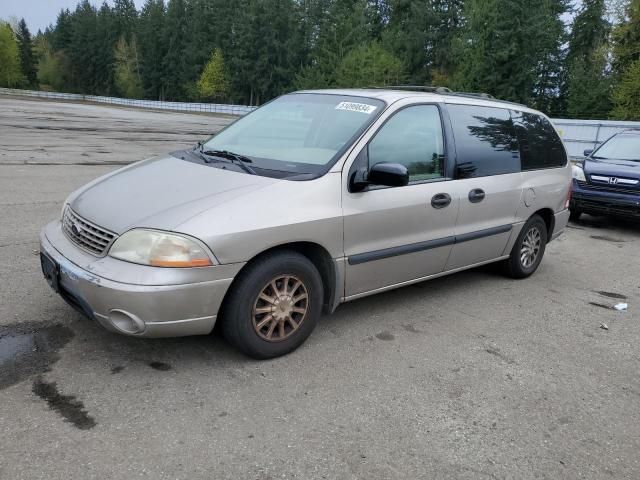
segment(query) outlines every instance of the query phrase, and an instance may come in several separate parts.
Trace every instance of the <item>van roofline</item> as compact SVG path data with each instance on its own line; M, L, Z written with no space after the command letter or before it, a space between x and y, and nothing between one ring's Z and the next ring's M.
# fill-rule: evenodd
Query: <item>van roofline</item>
M366 97L378 99L385 101L390 104L396 101L409 98L427 98L433 101L445 103L458 103L482 106L492 106L502 108L510 106L515 107L520 111L526 111L542 113L523 104L494 98L490 95L482 93L455 92L450 90L445 87L424 87L401 86L397 87L383 87L332 89L324 89L302 90L291 93L320 94L328 94L361 97Z

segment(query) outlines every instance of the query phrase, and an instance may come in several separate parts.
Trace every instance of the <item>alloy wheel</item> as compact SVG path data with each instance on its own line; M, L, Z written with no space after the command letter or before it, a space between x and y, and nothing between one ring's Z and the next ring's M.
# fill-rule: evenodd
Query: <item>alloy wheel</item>
M278 342L286 339L295 333L307 317L309 309L309 297L307 289L302 280L293 275L282 275L272 279L269 283L265 285L256 299L252 312L253 325L256 332L262 339L271 342Z
M524 268L530 268L535 262L538 257L541 247L541 234L539 228L534 226L529 229L523 239L520 251L520 257L521 263Z

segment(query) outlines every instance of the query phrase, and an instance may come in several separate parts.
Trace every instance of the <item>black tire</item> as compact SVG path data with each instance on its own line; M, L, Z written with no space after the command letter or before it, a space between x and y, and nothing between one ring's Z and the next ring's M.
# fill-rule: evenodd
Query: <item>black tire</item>
M232 285L229 297L225 301L222 322L223 335L233 345L247 355L256 359L266 359L281 356L291 352L300 346L309 336L317 324L321 314L323 298L323 286L321 276L312 262L306 257L294 251L277 251L258 258L247 266ZM281 300L289 306L299 306L298 310L307 308L304 314L293 312L288 314L291 321L285 319L276 321L278 315L285 315ZM255 314L254 307L259 311L270 307L273 312ZM283 295L290 290L294 290L299 280L302 285L289 296ZM266 297L278 299L275 303L268 303L262 300ZM266 338L274 321L276 326L270 330L273 336L270 341ZM280 322L286 337L274 338L280 334ZM304 296L308 297L293 305L291 301ZM268 323L261 329L257 329L263 320ZM273 280L279 291L274 290L270 285ZM293 327L297 320L301 320L297 327ZM278 292L284 294L279 297ZM294 297L295 292L299 293Z
M507 274L511 277L516 279L520 279L528 277L536 271L544 255L548 237L547 226L543 219L538 215L533 215L524 225L513 247L509 258L504 263ZM535 255L532 261L530 255L525 251L535 251ZM529 245L533 243L536 245L532 248L526 248L525 241ZM528 237L531 233L534 237ZM532 239L538 240L532 243Z
M570 213L569 220L574 221L578 221L583 212L579 210L574 209L570 209Z

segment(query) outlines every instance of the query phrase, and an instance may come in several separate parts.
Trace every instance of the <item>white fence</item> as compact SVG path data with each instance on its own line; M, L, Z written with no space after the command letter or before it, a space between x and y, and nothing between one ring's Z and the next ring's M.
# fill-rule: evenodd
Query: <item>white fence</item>
M34 97L52 99L90 102L152 109L191 112L218 113L234 115L244 115L252 111L255 107L239 105L203 103L167 102L163 101L141 100L77 94L38 91L4 88L0 88L0 95L10 95Z
M552 119L553 123L559 131L564 142L571 157L583 157L584 150L589 149L594 149L614 134L629 128L640 128L640 122L620 121L594 120Z

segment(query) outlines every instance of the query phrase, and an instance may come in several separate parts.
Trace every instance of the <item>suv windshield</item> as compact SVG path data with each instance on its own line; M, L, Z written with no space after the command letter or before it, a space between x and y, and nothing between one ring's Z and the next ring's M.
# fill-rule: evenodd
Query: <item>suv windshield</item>
M610 139L605 143L593 154L592 158L599 159L610 159L634 161L640 161L640 135L636 134L619 134Z
M370 98L325 94L306 94L302 93L283 96L269 103L237 121L219 133L203 145L203 151L224 151L250 158L254 169L275 170L289 172L293 174L323 174L333 163L372 122L380 113L385 105L382 101Z

